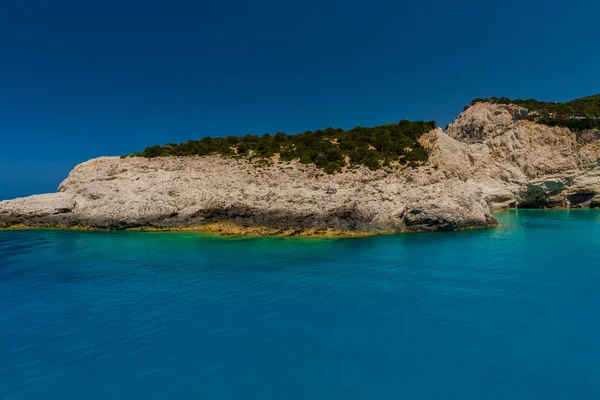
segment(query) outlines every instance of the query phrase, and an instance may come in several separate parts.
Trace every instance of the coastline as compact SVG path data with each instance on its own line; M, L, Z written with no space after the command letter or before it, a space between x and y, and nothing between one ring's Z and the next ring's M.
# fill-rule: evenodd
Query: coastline
M347 231L330 228L326 229L280 229L263 226L245 226L231 221L210 223L202 225L171 227L165 227L143 226L127 228L100 228L91 226L51 224L38 225L18 224L7 226L0 226L0 231L43 230L102 232L135 232L158 233L202 233L217 237L245 238L260 237L285 238L328 239L336 239L370 237L388 235L419 233L452 232L488 229L500 227L502 223L497 220L495 222L486 226L471 226L454 229L417 229L365 231ZM512 213L518 213L519 211L532 212L574 211L579 212L600 211L598 208L582 208L557 207L553 208L489 208L493 214Z
M18 224L10 226L0 227L0 231L23 230L53 230L76 231L105 232L142 232L165 233L205 233L223 237L286 237L309 238L344 238L378 236L376 235L401 233L393 230L385 231L368 232L358 231L343 231L332 229L323 230L315 229L304 230L284 229L277 229L259 226L246 227L238 224L228 223L213 223L204 225L173 227L168 228L154 227L149 226L145 227L137 227L117 229L92 227L73 225L74 226L58 225L36 225Z
M497 228L498 222L484 226L471 226L448 230L409 229L401 230L357 231L345 231L333 229L306 229L302 230L286 229L277 229L260 226L254 226L248 227L233 223L226 223L214 223L196 226L163 228L155 227L138 227L118 229L88 227L84 226L48 225L37 225L17 224L10 226L0 227L0 231L33 230L52 230L75 231L106 232L142 232L165 233L205 233L221 237L265 237L288 238L313 238L317 239L328 238L353 238L400 234L443 232L453 232Z

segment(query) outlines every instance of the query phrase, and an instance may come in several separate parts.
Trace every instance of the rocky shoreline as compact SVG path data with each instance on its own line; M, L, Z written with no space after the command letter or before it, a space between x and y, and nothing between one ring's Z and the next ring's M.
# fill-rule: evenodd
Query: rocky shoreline
M566 128L545 126L517 118L528 111L513 105L480 103L467 108L445 131L438 128L422 136L420 140L429 153L429 161L416 169L393 166L375 171L361 166L330 175L312 165L274 160L268 165L241 159L212 156L141 158L99 157L76 166L61 184L57 193L38 195L0 202L0 227L7 228L20 226L60 228L211 231L222 234L248 235L319 236L353 236L397 232L452 230L489 227L497 224L489 209L524 208L580 208L600 206L600 133L595 131L573 133Z

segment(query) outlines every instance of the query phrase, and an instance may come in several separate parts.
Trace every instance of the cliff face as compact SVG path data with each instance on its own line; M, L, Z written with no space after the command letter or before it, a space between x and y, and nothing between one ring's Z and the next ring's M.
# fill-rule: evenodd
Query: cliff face
M201 157L134 158L102 157L77 165L55 193L0 202L0 224L5 227L14 225L111 228L116 229L135 228L194 229L216 230L225 233L306 234L331 232L338 233L372 233L389 231L450 230L495 225L488 207L587 207L600 205L600 136L597 131L578 135L565 128L552 128L527 121L516 121L526 110L510 105L477 104L466 110L444 131L436 129L423 136L420 141L430 152L428 164L418 168L371 171L363 167L329 175L311 165L304 165L295 161L262 166L247 161L217 156Z
M492 219L481 196L471 185L456 178L448 179L428 169L407 174L388 174L383 171L373 172L365 168L328 176L315 167L292 162L269 167L259 167L246 161L211 156L178 158L172 157L151 159L107 157L91 160L77 166L60 186L58 193L29 197L0 203L0 220L7 224L83 226L102 228L123 228L146 227L167 228L211 226L216 223L233 224L238 227L264 227L266 233L301 233L331 229L338 232L369 232L403 230L454 229L475 226L486 226Z
M447 133L432 139L430 145L436 149L430 162L442 169L454 171L481 189L488 204L493 208L515 207L529 208L548 207L598 207L600 203L600 134L597 130L575 133L566 128L551 127L530 121L517 121L527 110L510 105L494 105L485 103L472 106L464 112L448 127Z

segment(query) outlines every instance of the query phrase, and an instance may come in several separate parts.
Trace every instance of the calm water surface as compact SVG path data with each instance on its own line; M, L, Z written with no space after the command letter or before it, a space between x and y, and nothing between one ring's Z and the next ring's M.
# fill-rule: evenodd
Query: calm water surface
M497 213L502 225L498 229L452 233L397 235L356 239L322 240L258 238L226 239L186 233L120 233L41 231L0 231L0 399L381 399L600 399L600 211L523 211Z

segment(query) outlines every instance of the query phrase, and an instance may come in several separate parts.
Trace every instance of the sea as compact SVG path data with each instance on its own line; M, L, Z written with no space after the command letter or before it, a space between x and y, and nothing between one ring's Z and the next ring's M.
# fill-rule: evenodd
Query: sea
M362 238L326 239L217 237L198 233L90 232L49 230L0 231L0 399L455 399L600 399L600 211L586 210L557 211L521 210L495 213L501 225L497 228L457 232L397 234Z

